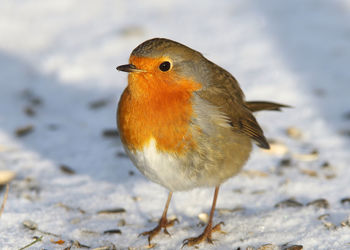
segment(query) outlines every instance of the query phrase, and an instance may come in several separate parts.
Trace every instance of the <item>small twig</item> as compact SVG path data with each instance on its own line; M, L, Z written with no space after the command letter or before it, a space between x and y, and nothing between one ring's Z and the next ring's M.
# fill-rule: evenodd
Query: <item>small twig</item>
M33 237L36 239L34 241L23 247L18 250L21 250L25 249L35 244L40 241L42 241L43 236L39 236L41 237Z
M0 210L0 219L1 217L1 216L4 210L8 195L9 191L9 184L6 184L6 189L4 197Z
M61 236L50 232L45 231L38 229L35 230L43 234L54 236L60 238L61 238Z

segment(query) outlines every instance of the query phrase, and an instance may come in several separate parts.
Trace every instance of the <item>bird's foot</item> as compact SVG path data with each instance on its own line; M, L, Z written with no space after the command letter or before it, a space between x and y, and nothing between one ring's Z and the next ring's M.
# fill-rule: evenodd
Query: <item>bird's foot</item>
M192 237L184 240L182 248L185 246L193 246L199 244L204 241L206 240L208 243L213 244L213 240L211 236L213 232L222 232L221 227L221 225L225 225L223 224L225 223L221 222L219 223L213 227L212 228L210 224L207 225L202 234L201 234L197 237Z
M155 235L156 236L163 228L163 232L168 235L170 236L170 234L167 229L167 227L170 227L174 225L176 223L174 222L179 222L177 218L173 219L168 221L167 218L161 218L157 226L153 229L149 231L144 232L138 235L141 236L148 236L148 241L149 245L151 245L151 241Z

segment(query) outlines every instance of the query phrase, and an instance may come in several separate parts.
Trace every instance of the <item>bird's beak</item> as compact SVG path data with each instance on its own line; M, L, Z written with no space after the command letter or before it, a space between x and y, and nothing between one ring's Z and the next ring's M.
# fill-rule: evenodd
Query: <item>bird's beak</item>
M140 69L138 69L135 65L131 64L127 64L125 65L121 65L116 68L118 71L129 72L129 73L134 72L145 72L144 70Z

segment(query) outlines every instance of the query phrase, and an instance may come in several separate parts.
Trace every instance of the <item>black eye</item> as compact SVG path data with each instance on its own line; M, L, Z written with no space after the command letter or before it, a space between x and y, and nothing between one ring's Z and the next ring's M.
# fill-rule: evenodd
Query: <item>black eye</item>
M171 66L171 63L167 61L162 62L159 66L159 69L164 72L169 70Z

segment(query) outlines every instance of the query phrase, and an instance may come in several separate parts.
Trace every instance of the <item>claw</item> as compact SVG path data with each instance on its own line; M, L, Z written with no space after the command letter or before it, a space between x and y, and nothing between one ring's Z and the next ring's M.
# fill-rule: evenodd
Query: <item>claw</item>
M173 219L168 222L167 221L166 227L169 227L174 225L176 223L174 222L179 223L179 221L176 217L175 219Z
M138 235L138 237L141 236L147 236L148 234L148 241L149 245L151 245L151 241L161 230L162 229L165 234L170 236L172 235L168 232L167 227L169 227L173 226L175 222L179 222L178 219L174 219L169 221L165 218L165 219L162 218L159 222L157 226L153 229L149 231L144 232Z
M214 244L213 240L209 238L207 238L207 242L211 244Z
M166 235L171 236L171 235L165 227L163 230L163 231Z
M219 223L213 227L210 226L212 225L208 225L205 229L202 234L201 234L197 237L192 237L184 240L183 243L182 247L181 249L186 246L191 246L199 244L205 240L209 243L214 245L214 241L211 236L212 232L215 232L220 231L221 233L221 225L225 225L223 224L225 223L221 222Z
M224 227L225 223L223 222L219 222L219 223L215 225L212 229L212 232L223 232L221 229L221 225L223 225Z

